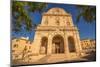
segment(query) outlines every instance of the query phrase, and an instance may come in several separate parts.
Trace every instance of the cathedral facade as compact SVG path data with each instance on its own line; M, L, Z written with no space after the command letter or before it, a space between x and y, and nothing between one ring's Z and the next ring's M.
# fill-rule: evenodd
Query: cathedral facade
M56 7L57 8L52 8L47 11L48 12L43 13L41 24L37 26L35 34L34 43L33 42L34 46L34 53L38 55L58 55L56 56L60 55L59 56L61 55L63 58L63 55L66 56L67 60L69 56L69 58L70 58L72 54L76 56L77 54L77 56L81 55L81 51L82 49L81 47L79 33L77 28L73 23L73 22L71 14L67 13L64 9Z
M66 12L65 10L61 8L55 7L50 9L46 12L42 14L42 17L41 24L39 24L35 30L35 33L34 40L30 45L29 43L30 47L30 52L32 52L31 54L30 61L28 58L27 60L31 62L33 63L31 64L33 64L37 63L35 64L41 63L51 63L60 62L66 60L70 60L74 58L80 57L82 55L81 51L82 51L80 39L79 33L77 28L73 23L72 17L70 13ZM44 61L45 58L45 62ZM27 44L28 46L28 43ZM26 47L25 48L26 50Z

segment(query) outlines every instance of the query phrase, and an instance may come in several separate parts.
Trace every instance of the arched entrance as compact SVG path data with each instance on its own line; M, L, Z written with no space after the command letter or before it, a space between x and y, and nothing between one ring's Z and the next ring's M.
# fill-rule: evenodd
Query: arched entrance
M53 47L52 50L53 54L64 53L64 40L62 36L58 35L57 35L53 37L52 42Z
M75 45L75 43L73 37L69 36L71 37L68 37L68 42L69 52L76 52Z
M47 51L48 39L47 37L42 37L41 42L40 50L40 54L47 54Z

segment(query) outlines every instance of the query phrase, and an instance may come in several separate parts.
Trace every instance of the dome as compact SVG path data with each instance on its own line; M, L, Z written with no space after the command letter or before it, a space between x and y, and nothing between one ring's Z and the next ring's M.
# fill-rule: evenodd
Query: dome
M47 11L46 14L54 14L65 15L69 15L69 13L68 13L62 8L55 7L57 8L52 8Z

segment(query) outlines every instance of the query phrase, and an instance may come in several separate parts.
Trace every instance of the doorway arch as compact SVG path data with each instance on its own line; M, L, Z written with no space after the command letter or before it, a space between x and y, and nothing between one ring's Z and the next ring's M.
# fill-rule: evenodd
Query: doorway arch
M47 54L47 51L48 39L47 37L42 37L41 40L40 53L41 54Z
M52 50L53 54L64 53L64 40L62 36L60 35L55 35L52 40L52 46L53 46Z
M76 52L75 46L75 42L73 37L71 36L68 37L68 42L69 52Z

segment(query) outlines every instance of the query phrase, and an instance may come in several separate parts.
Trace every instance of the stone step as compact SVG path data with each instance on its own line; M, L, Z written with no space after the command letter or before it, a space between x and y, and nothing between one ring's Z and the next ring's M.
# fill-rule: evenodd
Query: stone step
M47 60L48 63L59 62L63 61L67 59L67 56L64 54L54 54L50 56Z
M70 58L77 58L78 57L76 53L70 53Z
M67 61L75 59L75 61L78 57L76 53L71 53L69 54L70 58L67 58L69 57L65 54L58 54L46 55L38 60L38 61L35 62L39 64L47 63L51 63L62 62L67 60Z
M47 59L48 59L50 55L45 55L45 56L41 58L35 62L33 63L37 63L36 64L38 63L39 64L47 63Z

